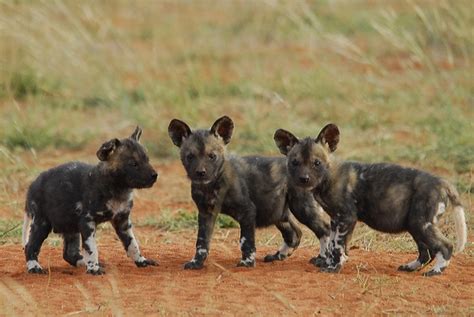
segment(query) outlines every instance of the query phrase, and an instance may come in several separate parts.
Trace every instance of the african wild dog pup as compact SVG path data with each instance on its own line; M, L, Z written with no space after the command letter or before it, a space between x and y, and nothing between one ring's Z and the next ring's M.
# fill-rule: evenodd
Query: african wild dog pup
M209 253L210 242L218 212L229 215L239 222L241 233L240 243L242 258L237 266L255 267L255 228L276 225L281 232L285 242L275 254L266 256L264 260L268 262L285 259L299 246L301 232L289 210L291 210L298 220L308 226L320 240L322 254L311 261L316 265L325 262L324 255L329 236L329 224L321 218L320 209L310 193L297 187L289 186L284 158L275 158L256 156L242 157L226 155L226 146L230 141L233 132L234 124L229 117L225 116L218 119L209 130L200 130L192 131L186 123L176 119L171 121L168 130L173 143L180 148L180 157L190 180L192 197L198 208L198 234L195 257L185 265L185 269L201 269Z
M331 240L328 248L326 264L320 270L328 272L338 272L347 259L347 245L357 221L362 221L374 229L389 233L396 233L408 231L415 241L419 252L418 259L399 267L399 271L412 271L419 270L436 258L435 266L424 275L429 276L439 274L448 266L453 250L452 244L444 237L436 226L439 218L445 211L448 201L454 206L457 239L456 252L462 251L467 239L467 232L464 211L455 188L444 180L425 172L392 164L379 163L373 164L339 161L332 155L339 141L339 130L335 124L327 124L315 139L307 138L300 140L289 132L281 129L276 131L274 138L282 154L287 156L289 174L294 183L313 192L314 196L331 218Z
M73 266L85 265L89 274L97 275L105 273L98 261L98 252L95 239L97 224L107 221L111 222L127 253L139 268L157 263L142 256L132 230L132 225L129 217L133 203L133 188L148 188L154 184L158 175L151 165L143 147L138 143L142 132L138 126L130 137L120 140L115 138L103 144L96 153L100 163L94 166L78 162L70 162L43 172L30 186L27 194L25 219L23 227L23 237L28 273L45 273L38 261L38 256L42 244L52 230L62 235L64 239L63 259ZM80 253L80 239L84 252Z

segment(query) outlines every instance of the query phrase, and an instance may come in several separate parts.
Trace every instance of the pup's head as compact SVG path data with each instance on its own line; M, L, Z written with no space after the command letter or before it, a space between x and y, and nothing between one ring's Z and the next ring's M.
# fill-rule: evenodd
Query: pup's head
M180 148L180 157L188 176L194 184L206 184L210 183L216 179L222 170L225 159L225 147L230 141L234 126L233 122L228 116L223 116L215 121L215 122L209 130L201 130L191 131L190 127L182 121L174 119L169 123L168 132L170 137L174 144Z
M120 140L115 138L103 144L96 153L103 166L109 175L113 176L115 181L120 185L129 188L147 188L152 186L156 181L158 174L150 164L148 156L143 146L139 142L142 132L141 128L137 127L130 137Z
M332 124L327 124L321 131L318 136L314 139L310 137L300 140L291 133L282 129L276 131L274 137L275 142L281 153L287 156L287 167L292 182L298 186L309 189L313 189L319 186L329 176L330 158L330 154L336 150L339 139L339 131L336 125Z

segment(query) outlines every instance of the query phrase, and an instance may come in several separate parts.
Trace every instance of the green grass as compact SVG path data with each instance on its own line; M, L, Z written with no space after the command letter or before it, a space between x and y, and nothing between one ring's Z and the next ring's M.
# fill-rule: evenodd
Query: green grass
M22 229L22 222L15 221L9 220L0 220L0 245L13 242L18 243L22 242L21 241Z
M344 158L370 162L381 161L397 162L436 172L458 184L463 193L472 193L474 110L472 105L473 26L470 0L452 2L414 1L381 2L363 1L288 1L268 2L206 1L178 2L171 7L161 2L140 2L131 12L125 2L64 3L4 1L0 3L0 31L0 50L0 143L13 157L6 160L10 162L18 156L34 159L37 152L58 147L65 151L96 146L112 136L124 137L138 124L145 128L143 140L155 162L168 158L178 158L178 152L167 136L167 126L172 117L184 120L194 128L210 126L218 116L226 114L235 120L235 132L228 151L244 154L261 153L279 155L272 138L276 128L285 128L300 136L316 135L321 127L330 121L338 124L342 132L338 154ZM2 177L15 177L15 169L7 167Z

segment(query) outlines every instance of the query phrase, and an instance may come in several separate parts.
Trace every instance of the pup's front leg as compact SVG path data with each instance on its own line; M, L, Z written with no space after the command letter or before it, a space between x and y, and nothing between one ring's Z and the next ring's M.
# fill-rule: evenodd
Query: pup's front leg
M132 224L128 213L123 213L115 216L111 221L117 235L120 239L124 247L128 257L130 257L135 263L137 267L155 266L159 264L155 260L145 258L141 255L138 243L134 235L132 228Z
M214 228L216 219L218 214L215 212L204 210L200 210L198 216L198 235L196 245L196 252L192 260L188 262L184 265L184 269L201 269L209 253L210 242Z
M105 273L104 269L99 265L98 258L98 253L95 236L96 234L96 225L94 221L82 220L79 225L82 240L82 244L84 251L83 255L85 264L87 269L86 273L94 275L101 275Z
M256 255L255 238L255 225L254 221L246 221L240 223L241 231L240 246L242 254L242 258L236 266L245 267L255 267L256 265L255 259Z
M321 272L337 273L340 271L343 265L348 259L347 249L347 245L354 229L357 221L357 219L353 217L347 217L331 220L331 226L330 239L326 253L326 263L321 266Z

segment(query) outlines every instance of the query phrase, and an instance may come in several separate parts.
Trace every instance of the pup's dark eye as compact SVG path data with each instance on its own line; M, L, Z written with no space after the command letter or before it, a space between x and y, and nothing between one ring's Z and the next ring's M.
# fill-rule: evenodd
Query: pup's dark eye
M195 157L194 154L190 153L191 154L187 154L186 158L188 161L192 161Z
M132 161L131 163L130 161L130 166L134 167L138 167L138 162L134 161Z
M208 156L211 161L214 161L216 159L216 155L213 153L209 153Z
M294 166L298 166L299 165L299 161L295 159L294 158L291 162L292 165Z
M321 161L319 160L315 160L314 163L315 166L320 166L321 165Z

